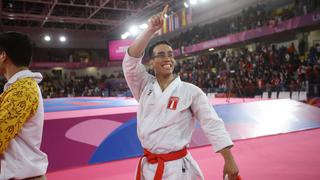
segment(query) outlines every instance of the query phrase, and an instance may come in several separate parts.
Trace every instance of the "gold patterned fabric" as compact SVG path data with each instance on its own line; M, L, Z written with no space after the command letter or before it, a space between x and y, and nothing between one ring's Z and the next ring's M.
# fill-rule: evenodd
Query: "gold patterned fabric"
M34 79L30 78L24 78L18 80L14 83L6 90L0 95L0 155L5 151L11 139L15 138L15 137L19 132L22 128L24 124L36 111L38 107L39 98L38 93L38 88L37 83Z

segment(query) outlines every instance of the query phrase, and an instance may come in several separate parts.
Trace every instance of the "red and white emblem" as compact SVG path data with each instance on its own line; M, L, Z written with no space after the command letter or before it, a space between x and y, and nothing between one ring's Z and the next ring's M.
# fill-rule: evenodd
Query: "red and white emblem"
M167 108L172 110L176 110L177 104L178 106L179 98L180 97L177 97L171 96L168 103Z

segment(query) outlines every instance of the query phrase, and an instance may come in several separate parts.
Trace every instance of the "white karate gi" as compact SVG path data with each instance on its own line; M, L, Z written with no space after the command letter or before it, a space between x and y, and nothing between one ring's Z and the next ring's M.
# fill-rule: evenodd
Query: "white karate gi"
M125 77L129 87L139 104L137 115L137 133L143 147L153 153L160 154L177 151L187 147L191 139L196 120L200 121L201 126L216 152L228 146L233 145L229 135L226 131L222 120L218 116L208 101L207 97L200 88L190 83L182 82L178 76L162 93L162 91L155 77L147 73L145 68L141 61L142 57L138 58L130 57L127 52L122 64ZM165 162L165 169L163 175L163 179L168 180L194 180L198 178L204 179L203 175L197 163L192 157L189 152L186 157L173 161ZM152 180L157 168L157 164L149 164L145 157L142 162L142 179ZM170 97L178 97L179 99L175 110L167 108ZM172 107L172 103L168 106Z

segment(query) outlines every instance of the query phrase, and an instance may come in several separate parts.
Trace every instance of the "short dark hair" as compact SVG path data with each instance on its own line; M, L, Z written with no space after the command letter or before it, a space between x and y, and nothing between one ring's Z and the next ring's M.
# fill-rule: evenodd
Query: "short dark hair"
M153 57L153 51L155 47L161 44L165 44L171 47L172 47L171 43L165 40L160 40L162 41L158 41L150 46L149 49L148 54L150 59L151 58Z
M32 57L32 53L33 49L32 43L28 36L24 34L16 32L3 32L5 33L0 33L0 50L5 51L7 55L15 66L20 67L26 66L28 67L30 65Z

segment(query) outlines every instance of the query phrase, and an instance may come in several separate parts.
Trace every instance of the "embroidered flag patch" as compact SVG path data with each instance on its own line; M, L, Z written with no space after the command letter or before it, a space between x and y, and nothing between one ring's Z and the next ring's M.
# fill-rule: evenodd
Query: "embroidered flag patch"
M180 97L177 97L171 96L168 103L167 108L172 110L176 110L177 104L178 106L179 98Z

